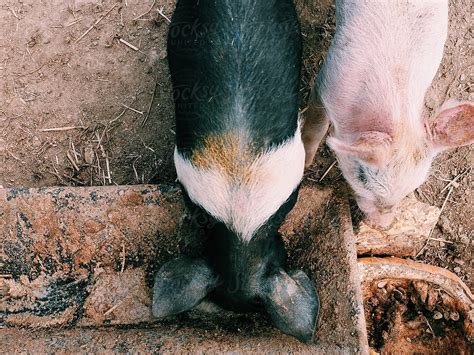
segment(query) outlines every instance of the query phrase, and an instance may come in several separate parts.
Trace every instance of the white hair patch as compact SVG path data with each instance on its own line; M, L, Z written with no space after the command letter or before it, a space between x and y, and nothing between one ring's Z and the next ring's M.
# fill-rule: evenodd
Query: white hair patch
M225 172L220 166L194 166L190 160L184 158L175 148L174 159L178 178L184 187L192 201L203 208L215 218L224 223L245 241L250 241L254 234L281 206L289 197L299 184L303 176L305 152L301 138L299 125L294 136L280 145L256 157L249 165L247 169L248 173L245 178L236 179Z

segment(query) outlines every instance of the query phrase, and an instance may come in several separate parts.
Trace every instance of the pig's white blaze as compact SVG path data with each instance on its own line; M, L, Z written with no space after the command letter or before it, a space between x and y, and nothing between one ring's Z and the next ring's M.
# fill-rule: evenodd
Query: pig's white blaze
M224 223L244 240L249 241L257 230L272 216L289 197L299 184L303 175L305 154L299 127L293 137L282 144L253 158L251 162L241 170L238 164L230 164L228 157L216 159L210 155L207 164L202 164L202 156L199 160L199 165L185 158L175 149L174 157L178 178L185 188L191 200L203 208L214 217Z

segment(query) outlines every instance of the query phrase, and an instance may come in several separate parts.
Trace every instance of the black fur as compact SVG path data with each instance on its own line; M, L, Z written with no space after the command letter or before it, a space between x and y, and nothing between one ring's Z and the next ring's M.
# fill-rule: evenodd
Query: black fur
M236 311L254 311L262 308L261 297L267 286L268 277L278 272L285 267L286 255L283 242L278 234L278 229L289 211L293 208L299 192L295 191L266 224L259 229L248 243L243 242L241 238L231 231L222 223L218 222L208 232L209 239L206 244L206 256L212 268L219 273L219 282L211 296L218 304L225 308Z
M364 184L368 183L367 182L367 177L366 173L364 169L365 168L360 165L357 168L357 172L358 180Z
M208 264L218 275L218 281L214 286L211 298L222 307L235 311L256 311L261 310L262 306L261 294L266 286L267 278L286 266L286 254L283 243L277 231L288 213L294 206L297 200L299 188L297 188L283 205L279 209L255 234L249 242L244 242L235 232L231 230L223 223L218 221L199 206L194 204L184 191L185 202L193 217L192 223L202 237L206 238L204 257Z
M284 0L267 0L263 1L249 0L179 0L168 33L168 56L173 86L176 116L176 138L178 150L186 157L201 145L204 136L225 131L244 132L249 133L250 144L257 149L264 150L279 144L294 135L297 126L298 106L298 94L300 75L301 42L299 25L292 1Z
M319 299L311 281L304 272L295 270L287 274L284 270L286 262L286 255L283 242L277 231L288 213L297 201L298 188L264 226L260 228L249 242L245 242L223 223L216 220L200 207L191 202L186 196L185 200L192 214L194 225L206 239L203 258L192 259L184 256L177 257L164 265L156 275L153 300L153 313L157 318L182 312L195 306L208 294L210 299L223 308L239 312L267 312L275 325L283 331L304 341L311 341L319 310Z
M240 144L261 153L276 146L293 137L297 129L298 95L301 61L301 36L292 0L178 0L168 37L168 55L175 101L177 146L179 153L188 158L203 145L203 141L207 136L230 132L241 137ZM312 282L302 271L285 272L286 252L277 230L297 200L298 187L269 220L255 232L250 241L245 241L232 229L212 216L188 198L184 187L186 202L194 217L195 226L206 240L204 256L196 259L181 256L166 263L157 274L154 287L153 314L158 317L179 313L195 306L207 295L222 307L236 311L266 311L276 326L285 332L306 341L311 339L319 308L319 301Z

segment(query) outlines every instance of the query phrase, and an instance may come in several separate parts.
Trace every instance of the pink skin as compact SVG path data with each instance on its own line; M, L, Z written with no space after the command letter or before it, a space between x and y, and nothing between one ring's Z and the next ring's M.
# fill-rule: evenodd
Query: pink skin
M393 218L393 213L403 198L422 184L428 176L431 164L437 154L446 149L474 143L474 107L472 103L450 102L430 119L423 120L424 96L431 83L442 60L448 25L448 1L387 0L369 1L336 0L336 32L313 89L305 119L303 133L306 155L306 166L310 165L329 120L334 128L332 136L327 139L327 143L336 154L341 171L355 193L359 206L372 224L389 226Z
M474 142L474 105L470 103L463 103L451 102L443 107L437 115L420 130L412 129L400 134L390 134L369 132L356 135L358 138L347 144L334 137L328 137L328 144L336 153L342 172L356 194L358 206L365 214L370 223L385 228L389 227L393 220L394 212L403 198L417 188L427 179L432 161L438 153L446 149L469 144Z
M367 219L367 220L371 221L374 225L384 228L388 228L393 220L395 211L397 206L393 206L390 208L381 209L383 208L377 208L375 203L373 201L359 197L357 199L357 203L359 207L364 213Z

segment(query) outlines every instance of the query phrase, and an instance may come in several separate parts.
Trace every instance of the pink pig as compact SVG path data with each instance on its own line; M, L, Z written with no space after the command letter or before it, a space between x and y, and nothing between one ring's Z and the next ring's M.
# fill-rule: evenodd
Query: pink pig
M312 93L302 133L306 151L306 167L311 164L318 146L326 131L330 120L335 130L326 142L335 153L344 176L355 192L358 204L370 222L385 227L391 224L394 210L403 198L418 187L426 180L434 157L443 150L469 144L474 142L474 105L470 103L448 102L429 120L422 120L424 96L441 62L448 24L448 1L443 0L373 1L336 1L337 28L331 46Z

